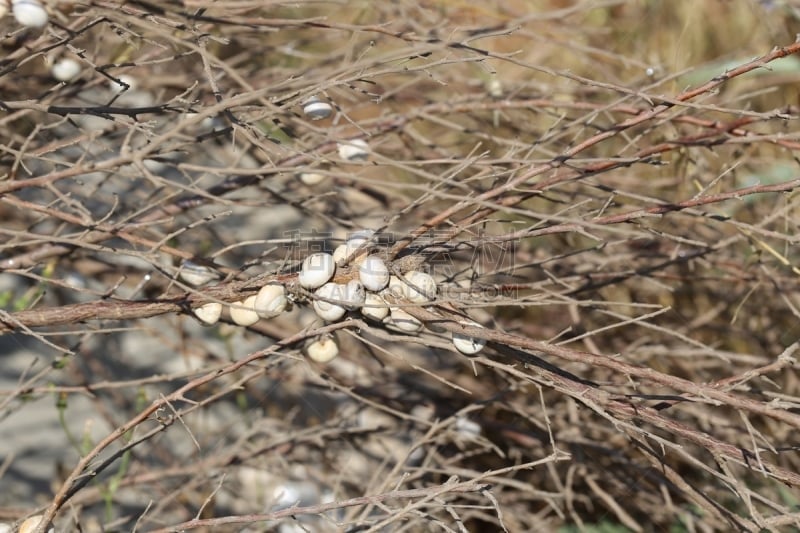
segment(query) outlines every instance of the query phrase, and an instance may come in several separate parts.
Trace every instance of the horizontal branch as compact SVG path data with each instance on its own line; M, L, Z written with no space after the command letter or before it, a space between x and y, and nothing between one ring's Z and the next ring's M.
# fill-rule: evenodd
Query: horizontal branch
M473 492L480 492L490 489L489 484L472 481L458 482L449 481L443 485L414 489L398 490L385 493L360 497L308 506L295 506L268 513L258 514L226 516L206 519L196 519L151 531L151 533L168 533L182 531L204 527L217 527L229 524L248 524L278 520L285 518L306 515L316 515L338 509L349 507L375 504L394 499L424 499L428 500L448 494L453 494ZM439 501L435 505L442 505Z

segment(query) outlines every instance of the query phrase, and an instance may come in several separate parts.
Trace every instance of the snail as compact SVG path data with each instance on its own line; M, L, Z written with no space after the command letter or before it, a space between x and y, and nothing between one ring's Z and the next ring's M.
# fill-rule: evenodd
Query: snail
M453 332L452 335L452 341L455 348L464 355L474 355L481 351L486 346L486 340L468 336L464 334ZM481 325L473 321L461 321L460 323L465 325L482 327Z
M118 94L127 91L134 91L138 86L137 79L130 75L124 74L109 81L109 87L112 93Z
M333 113L333 108L329 103L321 101L320 99L315 96L307 100L304 105L303 108L304 113L312 120L321 120L329 117Z
M318 298L313 301L312 306L317 315L324 320L331 322L337 321L344 316L346 309L343 305L325 300L331 300L339 302L344 302L347 289L345 285L334 283L326 283L314 293Z
M285 289L283 285L273 283L263 286L256 295L254 306L255 310L259 317L267 319L275 317L284 312L288 306L288 301Z
M260 318L255 309L255 305L256 295L252 295L242 301L231 304L230 311L231 320L237 325L245 327L255 324Z
M303 287L307 289L315 289L322 286L332 278L335 272L336 265L333 256L327 253L315 253L308 256L303 262L300 273L298 275L298 283Z
M384 324L391 329L406 333L416 333L422 329L422 323L417 319L402 309L400 308L391 308L389 316L383 319Z
M359 279L366 289L375 292L382 290L388 285L390 278L390 273L388 267L383 259L377 256L374 255L365 257L359 266Z
M26 519L20 526L19 533L33 533L40 526L42 521L44 517L41 515L36 515ZM48 533L53 533L55 529L51 527L48 531Z
M319 338L310 343L306 348L306 352L310 359L319 363L327 363L337 357L339 350L337 343L332 337L327 335Z
M413 303L422 304L427 303L435 299L437 290L437 284L431 275L418 271L410 271L401 278L391 276L386 290L393 298L404 298Z
M365 288L359 280L350 280L344 287L343 295L342 299L346 308L352 310L362 307L365 301L366 295Z
M217 279L217 275L211 269L188 260L182 262L179 277L188 284L194 286L200 286Z
M367 318L379 322L386 318L389 313L389 308L386 303L380 295L372 292L367 292L366 294L364 303L361 309L361 314Z
M14 17L18 23L26 27L33 28L41 28L47 25L49 19L46 10L38 0L12 0L12 12Z
M81 71L81 67L78 62L70 58L62 58L53 64L51 68L51 74L56 80L64 82L68 81L78 76Z
M304 172L296 174L297 177L304 185L311 186L317 185L326 179L326 175L316 172Z
M362 139L355 139L338 143L338 152L340 157L345 160L350 161L365 160L369 157L368 144Z
M193 310L194 315L205 325L211 326L217 323L221 315L222 308L222 304L217 302L209 302Z
M362 230L349 235L345 243L337 247L334 251L333 255L337 265L341 265L358 251L363 246L368 243L374 234L373 230ZM364 252L366 252L366 248L363 248Z

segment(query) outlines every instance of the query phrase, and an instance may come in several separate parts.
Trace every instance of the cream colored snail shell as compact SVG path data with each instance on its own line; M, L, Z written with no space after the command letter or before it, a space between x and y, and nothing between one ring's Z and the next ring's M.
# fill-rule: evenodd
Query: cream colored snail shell
M371 230L363 230L354 233L348 237L345 243L337 247L334 251L334 259L338 265L343 264L345 260L352 259L355 253L359 252L359 254L367 252L367 246L365 246L373 236L374 232Z
M367 292L366 294L364 303L361 309L361 314L367 318L375 321L380 322L389 315L389 307L380 295L372 292Z
M350 280L345 286L342 300L346 303L345 307L351 310L360 308L364 304L366 296L366 292L365 288L359 280Z
M390 308L390 314L382 321L386 326L392 329L406 333L416 333L422 329L422 324L419 320L400 308Z
M255 324L260 318L255 309L255 305L256 295L251 295L242 301L231 304L230 311L231 320L237 325L245 327Z
M40 524L43 519L43 515L36 515L26 519L21 525L19 529L19 533L33 533ZM48 531L48 533L53 533L55 529L51 527Z
M421 304L430 302L436 298L437 290L437 284L433 277L426 273L418 271L412 271L404 274L403 279L406 283L405 294L409 301Z
M298 275L298 283L303 287L307 289L315 289L322 286L332 278L335 272L336 264L332 255L327 253L315 253L310 255L304 260L300 271Z
M303 172L297 174L297 177L304 185L311 186L317 185L325 180L328 177L324 174L316 172Z
M310 343L306 348L306 352L310 359L318 363L325 363L329 362L339 355L339 347L335 340L330 336L325 335L319 338Z
M390 278L390 271L384 260L377 256L374 255L365 257L359 266L359 278L364 287L368 290L377 292L383 290L388 285Z
M288 301L285 288L282 284L272 283L262 287L256 295L254 306L256 313L262 318L268 319L278 316L286 310L288 306Z
M222 304L217 302L209 302L193 310L194 315L205 325L210 326L215 325L219 320L222 310Z
M346 292L346 286L335 283L326 283L315 292L316 297L323 299L315 299L312 304L313 309L320 318L329 322L334 322L342 318L346 312L346 308L342 305L324 300L344 301Z
M127 74L122 74L111 80L109 80L109 87L112 93L118 94L127 91L132 91L138 88L138 82L136 78Z

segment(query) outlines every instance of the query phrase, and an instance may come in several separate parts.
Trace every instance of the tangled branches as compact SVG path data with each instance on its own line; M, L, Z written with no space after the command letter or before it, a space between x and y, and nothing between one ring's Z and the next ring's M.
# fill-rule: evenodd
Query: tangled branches
M23 28L13 17L2 18L0 233L0 341L4 360L0 399L0 518L12 523L37 514L59 531L309 530L318 531L517 531L603 528L760 531L800 525L796 443L800 386L797 381L798 256L795 250L798 202L796 82L800 45L789 37L794 12L748 2L708 3L551 2L535 11L525 3L499 2L476 6L431 2L265 5L261 2L95 2L48 3L48 24ZM386 269L386 279L351 302L318 290L321 284L363 284L365 257ZM281 305L244 323L236 315L266 285L280 288ZM337 250L336 264L318 285L298 280L304 258ZM342 306L341 318L322 320L318 302ZM406 285L393 295L381 292L390 274ZM310 346L323 340L336 348L323 361ZM205 304L221 312L221 321L196 318ZM697 21L712 13L726 22L714 29ZM771 23L753 28L753 9Z

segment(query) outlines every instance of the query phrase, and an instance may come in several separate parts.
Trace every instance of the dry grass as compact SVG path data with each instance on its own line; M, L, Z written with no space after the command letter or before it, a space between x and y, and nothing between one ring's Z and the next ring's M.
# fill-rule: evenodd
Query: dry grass
M0 517L10 521L41 512L61 531L422 531L777 531L800 527L798 455L800 388L797 375L800 258L795 247L800 208L797 148L800 7L789 1L524 1L279 2L219 0L149 3L109 1L51 3L51 24L41 32L21 30L9 16L2 19L0 246L3 285L0 330L9 361L0 393L0 436L11 451L0 469ZM296 260L361 228L377 229L384 238L379 247L399 270L411 262L438 275L441 290L435 306L407 308L428 326L420 335L403 335L358 317L327 325L314 318L306 296L294 286ZM294 287L298 301L292 313L248 327L199 327L188 310L205 301L239 301L270 279ZM41 397L57 403L46 412L65 417L46 438L59 452L46 458L50 488L19 468L33 449L14 421L35 415ZM341 355L327 366L311 362L302 351L306 342L328 332L338 340ZM177 276L186 258L218 269L221 280L198 290ZM487 349L472 359L455 352L448 336L455 330L489 340ZM78 60L83 71L68 84L52 80L48 65L62 56ZM310 122L301 104L315 94L336 105L334 118ZM346 163L337 154L337 142L367 139L370 159ZM314 170L327 177L315 187L302 184L296 174ZM133 79L136 86L114 94L108 84ZM466 314L484 327L461 325Z

